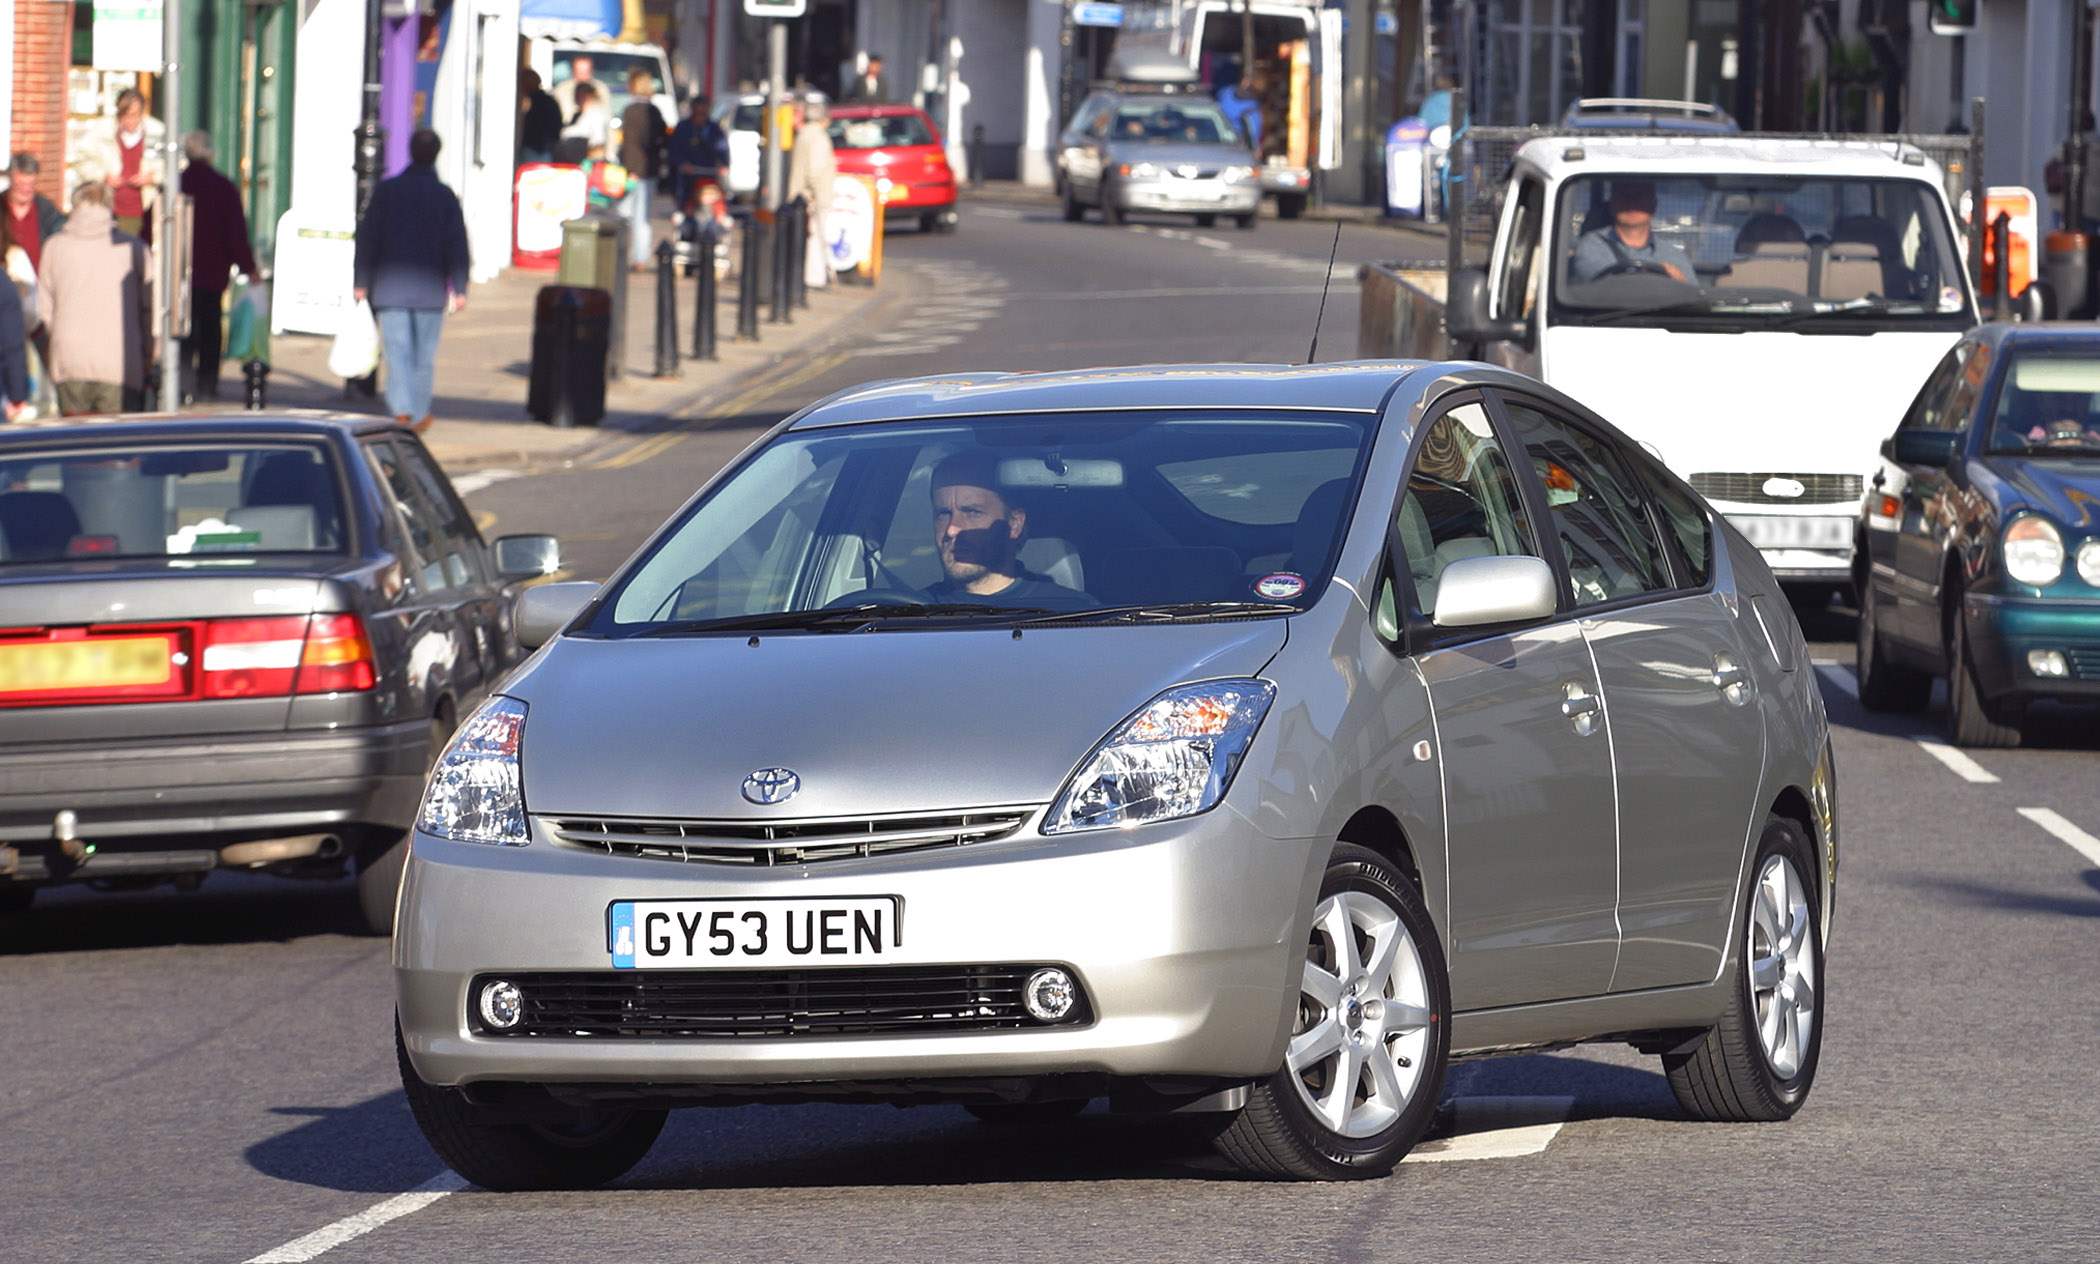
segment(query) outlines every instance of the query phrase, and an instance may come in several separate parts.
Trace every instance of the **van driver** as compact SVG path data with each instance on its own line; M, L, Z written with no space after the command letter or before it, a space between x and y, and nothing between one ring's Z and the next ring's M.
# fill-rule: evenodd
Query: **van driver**
M1587 231L1577 240L1572 261L1573 280L1585 283L1616 273L1648 272L1689 284L1699 284L1690 258L1680 246L1655 239L1651 226L1657 203L1654 185L1646 181L1614 180L1608 205L1613 221L1600 231Z
M935 466L931 483L935 543L946 578L925 590L935 604L960 603L1039 608L1056 611L1090 609L1100 604L1086 593L1060 585L1047 576L1027 571L1017 556L1026 536L1027 510L998 489L998 459L980 451L966 451L950 455Z

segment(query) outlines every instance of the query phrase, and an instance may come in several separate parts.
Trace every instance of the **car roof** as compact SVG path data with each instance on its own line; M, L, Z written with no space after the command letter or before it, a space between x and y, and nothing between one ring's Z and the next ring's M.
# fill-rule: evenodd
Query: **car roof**
M50 418L22 421L0 427L0 448L61 443L71 440L117 442L147 439L253 437L301 438L354 437L386 431L408 432L389 417L313 410L266 410L211 413L125 414Z
M2088 321L2066 321L2036 322L1991 322L1980 326L1968 335L1973 340L1997 346L2011 345L2026 348L2041 346L2091 347L2100 351L2100 326Z
M1892 137L1887 141L1841 140L1800 137L1764 137L1665 131L1642 135L1565 134L1528 140L1518 151L1518 158L1540 168L1551 179L1558 180L1593 172L1603 175L1646 175L1767 174L1796 178L1814 176L1837 178L1907 178L1939 183L1941 169L1920 148Z
M788 423L790 429L1005 414L1205 408L1376 413L1399 383L1425 366L1422 361L1361 361L1314 365L1204 364L1122 366L1034 373L970 373L872 383L842 391L807 408Z

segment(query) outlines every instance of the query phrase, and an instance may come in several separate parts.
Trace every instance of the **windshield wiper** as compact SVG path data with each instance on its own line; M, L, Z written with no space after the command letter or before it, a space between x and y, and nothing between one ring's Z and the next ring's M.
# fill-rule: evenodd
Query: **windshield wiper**
M1869 317L1893 314L1899 312L1912 315L1940 314L1915 300L1894 301L1885 299L1859 301L1812 311L1800 312L1771 321L1773 328L1783 329L1836 317Z
M1031 616L1050 613L1046 608L1033 606L1004 606L969 603L924 604L897 602L877 602L845 607L764 613L668 623L635 633L636 638L690 635L724 631L821 629L845 627L857 628L885 620L948 618L964 619L998 617Z
M1093 609L1047 613L1021 621L1026 626L1046 626L1064 623L1089 622L1131 623L1170 622L1199 618L1231 618L1300 613L1299 608L1294 606L1240 601L1192 601L1171 603L1145 603Z
M1619 308L1580 316L1580 322L1585 325L1598 326L1612 325L1631 319L1669 314L1742 315L1739 311L1715 312L1710 298L1701 298L1675 300L1665 303Z

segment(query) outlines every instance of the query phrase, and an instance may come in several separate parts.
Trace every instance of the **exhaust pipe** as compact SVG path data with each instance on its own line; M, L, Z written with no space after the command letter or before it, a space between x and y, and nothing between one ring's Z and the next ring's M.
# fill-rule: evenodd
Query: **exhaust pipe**
M344 846L338 835L323 833L230 844L219 850L219 864L224 867L251 868L287 861L310 859L333 859L343 854Z

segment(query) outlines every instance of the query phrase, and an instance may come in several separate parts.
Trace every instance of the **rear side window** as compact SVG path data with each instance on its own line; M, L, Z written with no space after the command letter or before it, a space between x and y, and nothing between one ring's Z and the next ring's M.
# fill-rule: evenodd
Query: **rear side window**
M96 447L0 458L0 565L80 558L189 558L231 561L239 555L270 553L341 553L348 547L336 463L330 450L318 443L191 443Z
M1709 582L1711 574L1711 535L1707 515L1693 494L1675 479L1644 469L1644 481L1677 548L1678 556L1688 573L1682 577L1682 587L1703 587Z
M1567 564L1573 599L1578 606L1615 601L1671 586L1664 553L1643 505L1637 483L1627 474L1622 456L1595 436L1512 398L1506 402L1512 424L1524 443L1544 489L1551 520Z
M934 141L925 121L917 114L899 114L845 119L832 119L827 130L836 148L861 150L894 147L932 145Z

